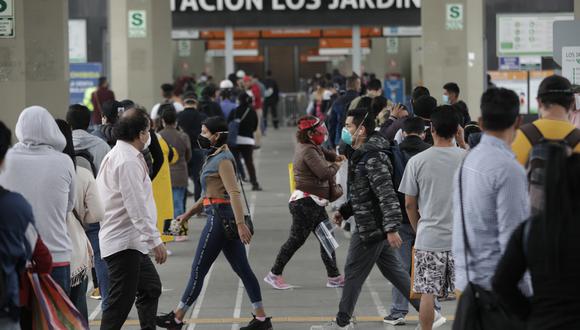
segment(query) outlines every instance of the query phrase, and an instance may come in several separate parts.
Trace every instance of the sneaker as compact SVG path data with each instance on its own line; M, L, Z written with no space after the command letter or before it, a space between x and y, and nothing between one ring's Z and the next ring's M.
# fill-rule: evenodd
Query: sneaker
M347 327L350 323L350 317L344 313L340 312L339 312L336 317L336 325L342 328L343 328Z
M253 184L252 187L252 191L261 191L263 190L261 186L260 185L256 183L257 184Z
M328 288L340 288L344 287L345 280L343 275L339 275L338 277L330 278L329 276L326 286Z
M260 321L255 317L254 315L252 321L245 327L241 327L240 330L272 330L273 328L271 321L271 317L267 317L265 321Z
M389 324L394 326L398 325L402 325L406 324L406 321L404 317L402 316L391 313L390 315L386 316L383 320L384 323Z
M168 249L166 250L167 256L172 256L173 254L174 253L170 250Z
M176 322L175 318L175 314L173 311L169 313L161 315L156 317L156 323L158 327L174 330L179 330L183 327L184 323L183 322L179 323Z
M432 329L434 329L438 328L442 326L446 323L447 319L444 317L443 317L441 313L437 311L435 311L434 323L433 324Z
M433 322L432 329L436 329L441 327L442 326L446 323L447 319L443 317L440 313L440 312L435 311L434 324ZM420 324L414 329L417 330L421 330L421 328Z
M90 296L91 299L100 300L102 299L102 297L100 293L100 289L99 288L95 288L92 292Z
M292 286L286 283L281 275L275 275L271 272L269 272L269 273L264 279L265 282L271 285L274 289L281 290L287 290L292 288Z

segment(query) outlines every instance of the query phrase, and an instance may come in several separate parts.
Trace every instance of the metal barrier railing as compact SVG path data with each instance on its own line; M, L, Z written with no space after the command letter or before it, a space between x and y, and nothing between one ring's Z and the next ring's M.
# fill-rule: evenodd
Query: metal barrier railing
M308 104L308 99L306 93L302 92L296 93L282 93L280 102L279 106L281 107L281 114L283 114L283 120L286 126L296 126L297 121L306 111Z

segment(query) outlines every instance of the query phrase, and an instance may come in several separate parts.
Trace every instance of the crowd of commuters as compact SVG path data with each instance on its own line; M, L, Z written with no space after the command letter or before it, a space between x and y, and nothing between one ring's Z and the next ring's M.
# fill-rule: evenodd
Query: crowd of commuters
M537 95L541 119L521 126L518 95L509 90L492 86L481 96L479 121L473 122L456 83L444 84L440 103L423 87L414 88L409 104L395 104L383 96L381 82L374 77L343 77L336 73L317 79L307 114L298 120L293 165L296 187L289 199L292 227L264 281L277 290L292 288L281 275L297 250L301 248L310 235L330 220L352 233L343 272L334 253L321 242L320 254L328 275L326 287L343 288L335 323L340 328L350 325L362 287L375 264L393 287L393 303L383 322L393 325L405 324L410 303L419 314L419 329L429 330L445 324L439 301L455 293L460 298L456 322L466 321L463 306L474 290L493 298L494 322L510 329L571 329L579 327L580 290L573 285L580 274L580 252L574 240L580 233L578 199L580 195L580 131L575 120L580 107L578 91L567 79L556 75L543 79ZM88 94L91 105L70 105L65 120L54 119L47 109L35 105L22 110L15 128L16 144L12 145L12 131L0 122L0 289L0 328L5 329L32 328L31 290L26 288L25 273L50 274L85 320L87 316L86 290L91 279L104 308L100 329L121 329L135 303L142 329L182 329L185 315L199 297L204 279L221 251L241 279L254 309L254 317L244 329L273 329L272 320L265 312L260 286L243 247L252 241L253 225L244 204L244 181L249 181L253 191L260 191L253 156L271 116L274 128L278 128L278 87L270 72L263 82L240 71L215 86L208 76L161 86L163 100L150 113L130 100L116 101L104 77L97 89ZM184 227L190 217L207 215L183 296L171 312L157 316L162 283L150 256L160 265L170 256L165 243L170 239L166 219ZM347 200L329 217L326 208L343 194ZM343 165L349 173L345 187L336 183L336 175ZM195 204L186 208L189 180L193 180Z

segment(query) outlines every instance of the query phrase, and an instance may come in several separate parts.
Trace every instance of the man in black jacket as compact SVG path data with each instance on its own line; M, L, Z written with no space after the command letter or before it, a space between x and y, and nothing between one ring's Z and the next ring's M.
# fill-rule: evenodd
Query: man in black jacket
M410 293L410 276L404 269L396 249L400 247L402 242L398 232L402 218L400 206L391 176L393 169L387 151L389 143L381 134L374 132L375 123L365 108L348 111L345 126L349 134L343 133L343 141L353 147L354 151L349 160L348 190L348 200L333 217L337 224L354 215L357 231L352 235L345 267L345 284L336 321L341 328L349 324L362 287L372 268L376 263L384 276L408 298ZM419 300L411 300L412 305L419 310Z
M208 118L209 117L219 116L223 118L224 116L223 112L219 104L215 101L217 93L216 87L212 83L202 90L201 95L201 100L198 107L201 112L206 114Z
M278 129L279 122L278 115L277 107L279 100L279 88L277 83L272 76L272 73L269 69L267 72L267 77L264 84L266 88L266 92L264 100L264 127L267 128L268 120L268 116L271 115L272 117L273 125L275 129Z
M360 79L356 76L350 76L347 81L347 89L346 93L337 99L332 108L329 120L329 142L332 148L334 148L339 145L341 138L341 132L343 127L346 114L351 102L360 95L361 85Z
M192 157L188 164L189 176L194 183L194 197L196 201L201 197L201 191L200 172L205 159L205 152L198 146L197 139L201 131L202 122L209 116L204 113L197 110L197 101L194 93L188 93L184 95L184 103L185 109L177 116L178 127L182 130L189 136L192 150Z

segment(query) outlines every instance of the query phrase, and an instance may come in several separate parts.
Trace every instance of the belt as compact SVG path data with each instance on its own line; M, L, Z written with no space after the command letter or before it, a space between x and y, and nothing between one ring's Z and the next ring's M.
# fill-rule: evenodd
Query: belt
M203 204L204 206L208 206L218 204L230 204L230 200L229 199L211 198L204 198L203 200Z

